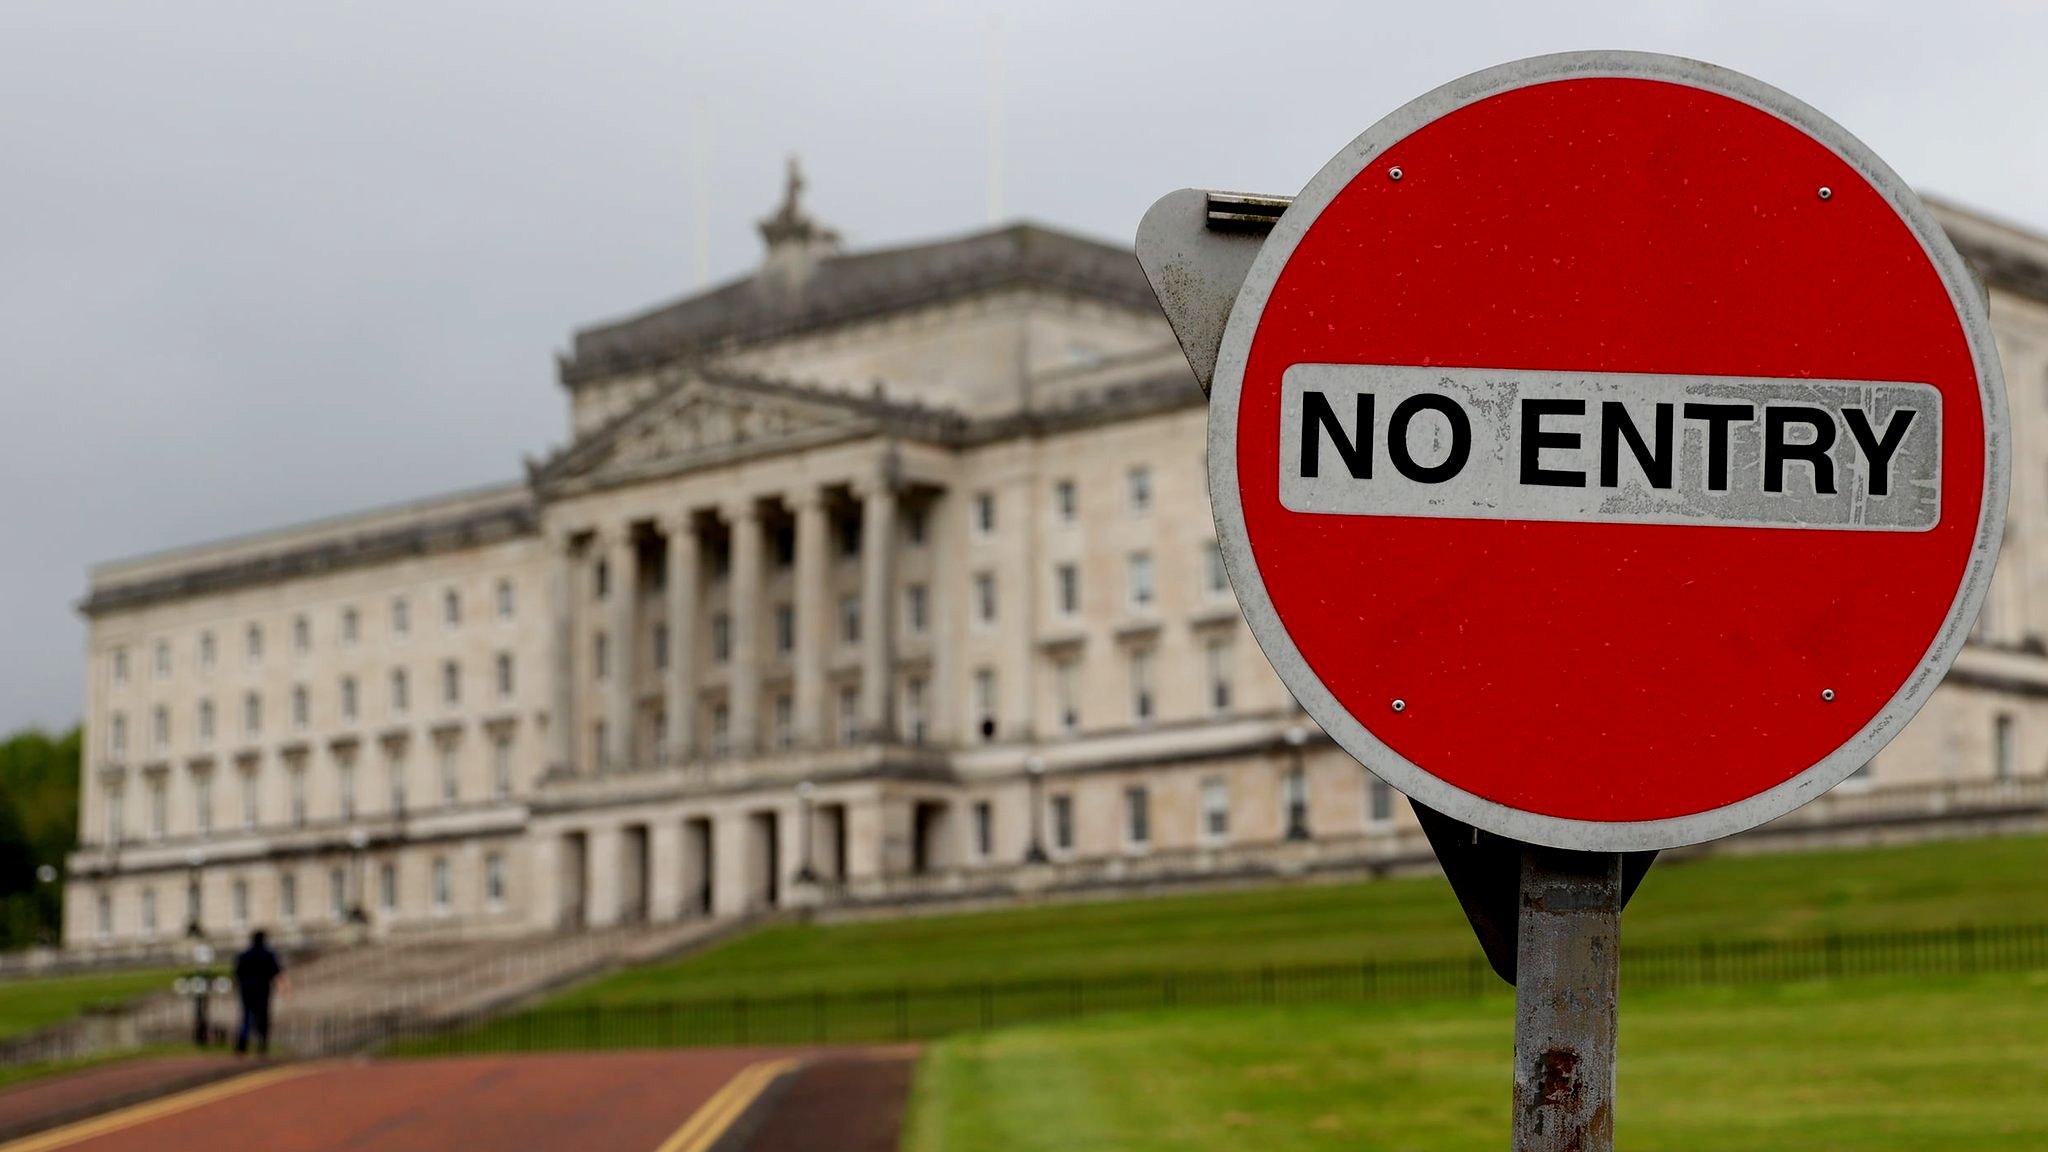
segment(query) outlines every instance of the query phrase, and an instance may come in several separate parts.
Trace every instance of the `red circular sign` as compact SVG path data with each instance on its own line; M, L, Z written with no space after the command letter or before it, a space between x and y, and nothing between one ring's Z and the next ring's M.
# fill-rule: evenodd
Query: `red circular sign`
M1212 393L1211 486L1227 560L1254 633L1304 707L1355 757L1424 803L1499 834L1566 847L1613 850L1675 846L1737 831L1791 810L1864 764L1924 702L1960 646L1996 557L2005 496L2003 387L1979 291L1917 198L1859 142L1800 103L1741 75L1667 57L1597 52L1525 61L1468 77L1411 104L1356 140L1297 197L1259 255L1230 319Z

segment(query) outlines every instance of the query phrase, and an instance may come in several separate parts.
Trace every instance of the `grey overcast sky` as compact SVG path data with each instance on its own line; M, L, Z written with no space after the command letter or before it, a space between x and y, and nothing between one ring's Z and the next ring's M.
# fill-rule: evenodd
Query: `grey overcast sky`
M1108 3L607 3L106 3L13 1L0 8L0 727L72 724L81 712L83 628L73 609L91 562L505 478L563 436L565 409L551 361L576 326L628 312L695 287L697 187L702 184L712 279L743 272L758 255L752 221L772 207L786 153L804 157L816 212L861 246L977 229L990 219L990 105L999 106L1002 211L1122 241L1155 195L1187 183L1289 193L1377 117L1445 80L1517 56L1615 46L1690 55L1746 71L1806 99L1862 137L1915 185L2030 226L2048 228L2048 5L1962 2L1581 3ZM701 181L693 158L695 108L709 129Z

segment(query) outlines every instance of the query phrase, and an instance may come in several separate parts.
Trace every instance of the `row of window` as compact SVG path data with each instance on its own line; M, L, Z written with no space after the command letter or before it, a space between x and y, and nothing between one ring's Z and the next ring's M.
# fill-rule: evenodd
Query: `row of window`
M216 805L215 770L208 765L188 766L194 832L203 838L215 832ZM158 841L167 835L170 822L169 772L159 771L144 774L145 838ZM383 755L387 813L400 814L409 810L410 765L402 745L386 745ZM450 806L462 803L460 739L436 740L436 781L439 803ZM492 733L489 796L493 800L510 799L514 789L514 740L509 730ZM336 818L351 820L359 814L357 761L353 749L334 752ZM310 820L306 758L303 754L286 756L287 820L291 827L302 827ZM245 832L258 829L262 807L262 775L259 765L250 761L239 768L239 828ZM106 843L116 846L129 838L124 787L117 784L106 789Z
M337 683L338 721L348 725L359 721L361 713L359 684L355 675L343 675ZM388 678L388 711L393 716L404 716L411 708L411 678L407 668L392 669ZM443 661L440 671L440 699L445 708L459 707L463 697L463 667L458 660ZM150 712L150 749L156 753L164 753L173 742L173 719L168 706L158 705ZM502 651L493 660L494 686L498 700L510 700L516 695L516 668L513 654ZM252 690L242 696L241 726L244 736L260 737L264 726L264 695ZM304 684L292 686L288 695L291 729L303 730L311 725L311 690ZM213 742L218 727L215 701L204 697L194 705L196 740L202 746ZM108 735L110 754L116 758L127 755L129 740L127 713L117 709L110 712Z
M202 890L196 879L187 881L182 923L167 926L160 917L158 888L145 886L138 894L140 931L145 938L180 932L189 924L206 924ZM326 918L335 924L346 923L360 898L352 889L349 868L335 864L326 870ZM452 863L447 856L435 856L429 863L429 911L435 915L450 915L455 904ZM489 852L483 857L482 900L487 911L503 909L508 893L503 853ZM387 917L402 913L398 864L386 860L378 866L378 908ZM278 876L277 917L285 926L299 924L301 915L298 874L287 870ZM252 926L251 890L248 878L234 877L229 888L229 928L242 931ZM112 894L102 891L96 899L96 932L101 939L109 938L113 932L114 904Z
M1198 840L1211 844L1227 841L1231 830L1231 787L1225 776L1213 776L1202 779L1196 831ZM1152 841L1153 823L1150 787L1135 783L1123 789L1121 823L1126 848L1147 848ZM1290 839L1306 839L1310 833L1307 777L1297 768L1283 775L1281 803L1285 834ZM1076 847L1074 797L1069 793L1056 793L1046 797L1046 846L1055 853L1071 853ZM1364 817L1368 827L1383 827L1394 819L1394 790L1384 780L1365 772ZM974 852L982 861L995 858L993 802L977 801L971 808Z
M1124 508L1131 516L1147 516L1153 511L1155 494L1152 470L1149 465L1137 464L1128 467L1125 473ZM1059 524L1074 524L1080 516L1080 487L1073 478L1060 478L1052 484L1052 506L1055 519ZM992 537L998 529L998 501L995 492L983 491L973 494L970 521L976 536Z
M243 629L244 658L252 666L259 665L264 657L267 633L263 623L253 621ZM313 622L308 613L294 615L290 625L290 646L296 655L310 654L313 647ZM338 612L337 635L342 646L358 644L362 629L361 613L355 606L345 606ZM495 584L494 601L497 618L505 622L516 618L516 589L511 578L502 578ZM392 598L389 608L389 627L393 637L409 635L411 628L411 600L403 595ZM218 657L216 633L211 629L200 632L196 641L195 662L202 671L215 667ZM152 671L157 679L168 679L173 673L173 647L168 639L157 639L152 646ZM463 619L463 598L459 589L449 588L442 593L442 616L445 627L459 627ZM130 679L129 648L120 645L110 652L112 682L125 685Z

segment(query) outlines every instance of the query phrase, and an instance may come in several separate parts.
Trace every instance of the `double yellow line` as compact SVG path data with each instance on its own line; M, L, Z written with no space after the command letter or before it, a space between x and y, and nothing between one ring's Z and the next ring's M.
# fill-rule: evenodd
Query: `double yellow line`
M295 1064L275 1067L235 1077L24 1138L0 1146L0 1152L41 1152L61 1148L220 1100L240 1095L271 1084L299 1077L315 1070L317 1065Z
M796 1067L800 1061L792 1057L754 1063L741 1070L682 1124L654 1152L705 1152L778 1077Z

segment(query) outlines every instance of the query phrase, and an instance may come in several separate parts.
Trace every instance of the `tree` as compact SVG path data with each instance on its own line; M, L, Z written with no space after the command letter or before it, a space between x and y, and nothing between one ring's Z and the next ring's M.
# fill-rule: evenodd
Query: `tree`
M53 941L60 936L62 909L61 883L41 883L36 872L48 864L61 876L67 856L76 848L82 739L77 727L56 737L35 729L19 732L0 744L0 946L21 946L41 940Z

